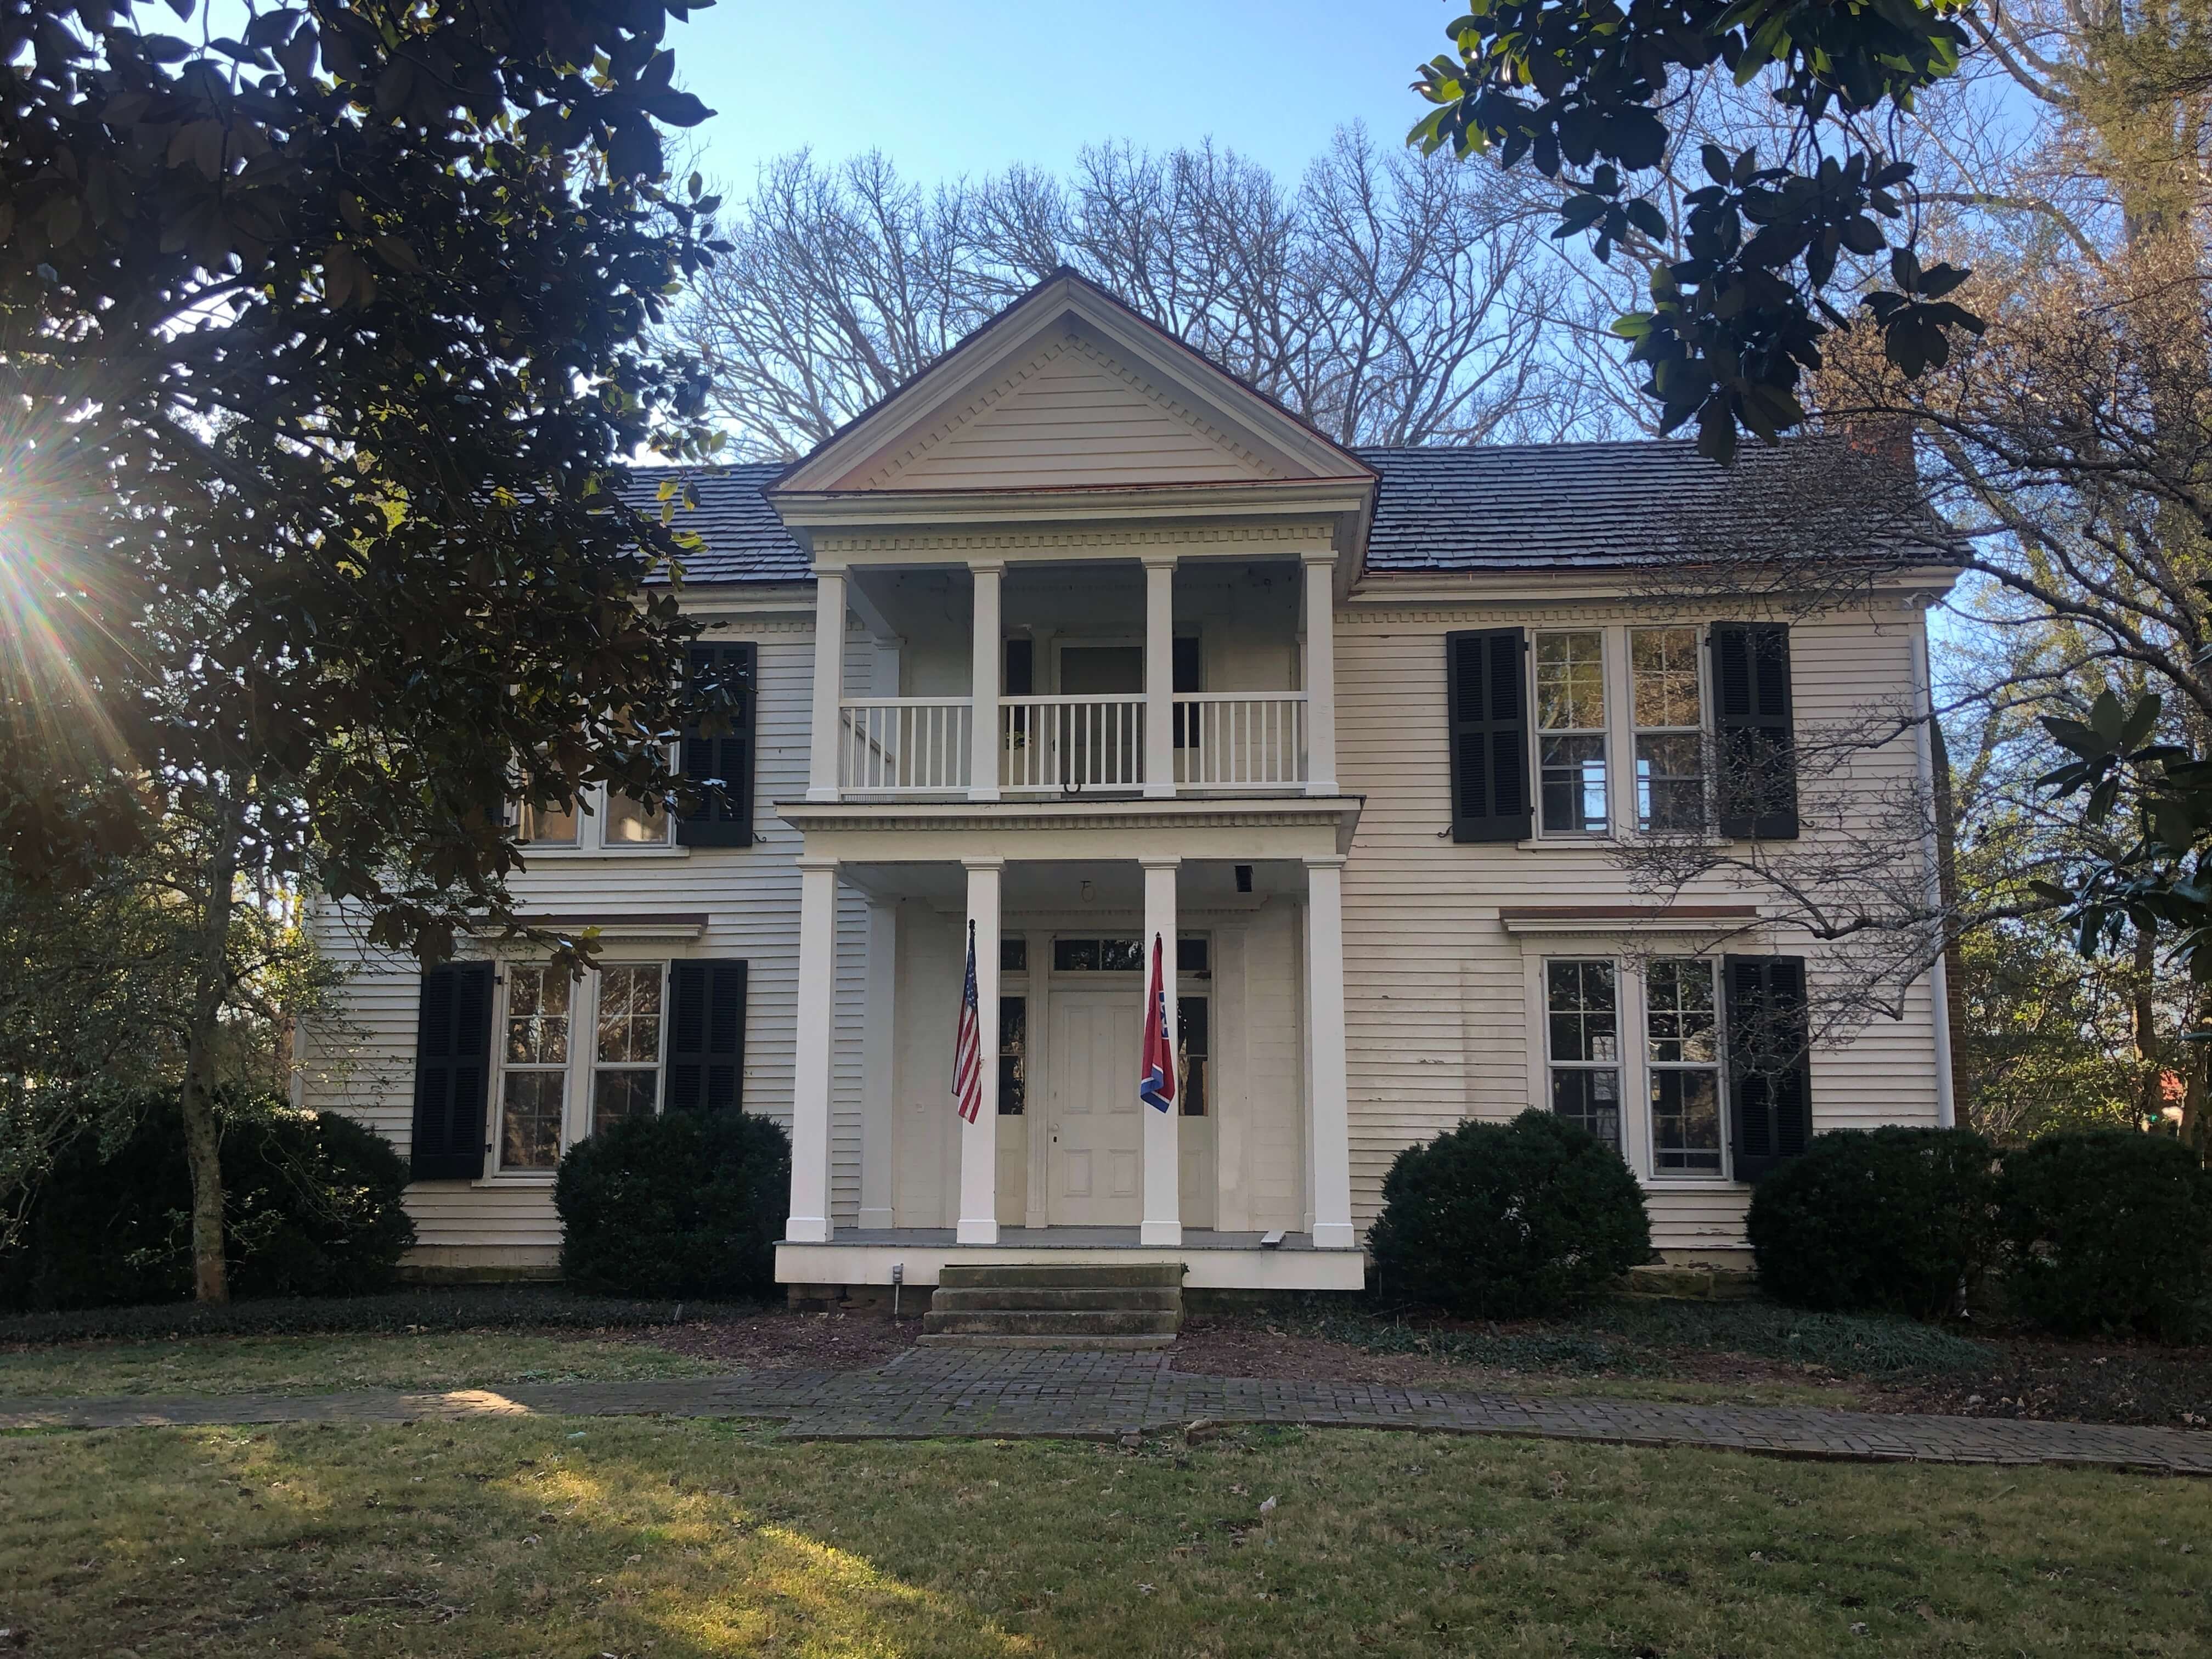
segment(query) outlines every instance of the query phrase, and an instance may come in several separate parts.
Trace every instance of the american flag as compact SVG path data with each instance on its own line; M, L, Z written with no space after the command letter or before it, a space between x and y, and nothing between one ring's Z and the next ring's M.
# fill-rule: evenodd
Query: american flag
M981 1059L975 931L974 922L969 922L965 978L956 1042L953 1092L960 1117L969 1124L977 1121L981 1103Z

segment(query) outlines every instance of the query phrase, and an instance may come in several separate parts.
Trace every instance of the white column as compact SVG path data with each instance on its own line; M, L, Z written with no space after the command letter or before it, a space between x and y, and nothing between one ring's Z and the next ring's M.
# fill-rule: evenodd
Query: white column
M792 1137L792 1195L785 1237L794 1243L828 1243L831 1237L830 1150L838 869L835 860L802 857L799 861L801 880Z
M807 800L833 802L839 799L838 777L846 617L845 576L842 570L817 569L813 666L811 757Z
M870 904L865 1024L863 1030L863 1117L860 1152L860 1188L857 1222L861 1229L888 1229L894 1225L895 1049L898 914L896 906L889 901Z
M975 1122L961 1122L960 1206L956 1235L957 1243L994 1245L999 1240L996 1212L998 1120L998 1062L1000 1024L999 952L1002 859L979 858L962 860L967 872L968 921L975 940L981 1065L981 1105ZM961 942L963 972L967 938Z
M1154 556L1145 558L1146 628L1145 657L1146 698L1143 729L1143 794L1150 799L1172 797L1176 793L1172 732L1173 681L1173 579L1176 562L1174 556Z
M1164 1112L1143 1104L1141 1244L1178 1246L1182 1241L1180 1218L1180 1089L1176 1111ZM1143 859L1145 907L1143 995L1147 999L1140 1030L1149 1031L1155 1013L1149 1001L1153 940L1161 940L1167 1028L1171 1045L1177 1036L1176 962L1178 858Z
M969 795L971 801L1000 799L1000 700L1004 655L1001 616L1001 580L1005 568L1002 562L970 562L973 589L971 684L972 755Z
M1308 795L1331 796L1338 793L1333 627L1334 556L1329 554L1310 553L1304 556L1305 615L1303 676L1306 702L1308 781L1305 787Z
M1307 858L1306 955L1310 1036L1309 1097L1310 1168L1313 1208L1312 1242L1317 1248L1349 1249L1355 1243L1351 1212L1341 900L1342 856Z

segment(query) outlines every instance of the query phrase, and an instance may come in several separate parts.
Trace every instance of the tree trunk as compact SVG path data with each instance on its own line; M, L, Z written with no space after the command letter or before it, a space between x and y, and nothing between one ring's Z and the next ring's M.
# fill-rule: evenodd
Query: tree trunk
M220 1160L220 1135L210 1073L221 1015L229 988L228 935L234 911L234 891L242 825L240 810L228 797L218 799L209 847L203 924L198 942L194 997L179 1103L192 1188L191 1235L195 1299L205 1304L228 1301L224 1222L224 1194Z

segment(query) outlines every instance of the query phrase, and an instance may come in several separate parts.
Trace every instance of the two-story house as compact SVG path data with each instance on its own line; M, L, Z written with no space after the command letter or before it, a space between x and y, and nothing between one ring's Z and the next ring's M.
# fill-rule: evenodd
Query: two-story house
M798 1285L930 1285L945 1262L1053 1252L1182 1261L1193 1287L1355 1288L1383 1175L1399 1150L1468 1119L1557 1110L1615 1145L1647 1188L1657 1245L1676 1257L1740 1261L1749 1179L1821 1127L1950 1121L1941 968L1913 987L1904 1017L1811 1052L1785 1077L1731 1065L1731 1018L1802 1003L1822 948L1725 886L1659 902L1634 892L1615 854L1641 833L1793 834L1786 800L1757 826L1723 823L1715 769L1750 751L1787 757L1793 723L1926 685L1924 609L1948 579L1931 570L1879 585L1863 606L1787 625L1676 607L1633 579L1651 504L1720 476L1686 443L1351 451L1333 443L1073 273L1058 273L800 462L701 475L684 603L709 624L696 662L751 687L735 734L684 744L684 769L726 782L726 804L675 824L616 799L532 822L520 891L534 915L602 933L602 965L574 983L522 956L478 952L429 972L354 950L342 911L320 915L326 946L355 965L339 1012L308 1037L306 1099L355 1111L410 1152L422 1265L543 1270L559 1245L550 1183L562 1149L625 1113L744 1109L788 1125L795 1167L778 1276ZM1171 1115L1138 1101L1150 944L1160 943L1183 1086ZM955 1111L953 1052L971 936L981 1030L996 1037L972 1124ZM1906 775L1927 765L1924 732L1906 732L1868 763ZM1913 850L1896 880L1927 883L1934 852Z

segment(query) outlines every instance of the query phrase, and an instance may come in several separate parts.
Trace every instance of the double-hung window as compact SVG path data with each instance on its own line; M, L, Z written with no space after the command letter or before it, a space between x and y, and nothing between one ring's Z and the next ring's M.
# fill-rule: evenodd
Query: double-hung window
M1593 629L1537 633L1534 653L1535 709L1539 760L1540 830L1545 836L1603 836L1608 828L1604 631Z
M667 965L655 963L605 963L578 979L550 963L508 963L504 968L497 1052L496 1169L506 1175L552 1173L568 1144L628 1117L653 1115L663 1106L663 1075L668 1052Z
M587 785L579 789L574 807L566 810L521 803L516 809L517 839L533 850L573 850L581 852L623 852L670 846L672 839L671 814L665 808L650 811L635 799L603 785Z
M1554 959L1545 963L1546 1021L1550 1100L1553 1111L1618 1150L1621 1147L1619 970L1612 959Z
M510 964L507 969L501 1061L500 1167L507 1170L549 1171L557 1166L562 1146L571 1040L571 1007L576 985L566 971L544 964Z
M602 966L598 974L591 1129L593 1133L623 1118L650 1115L657 1109L664 1023L664 974L661 963Z
M1628 633L1638 830L1650 833L1696 835L1708 827L1699 633L1694 626L1631 629Z
M1645 967L1646 1063L1648 1067L1652 1170L1655 1176L1718 1175L1723 1171L1719 1023L1714 962L1701 957L1653 958Z

